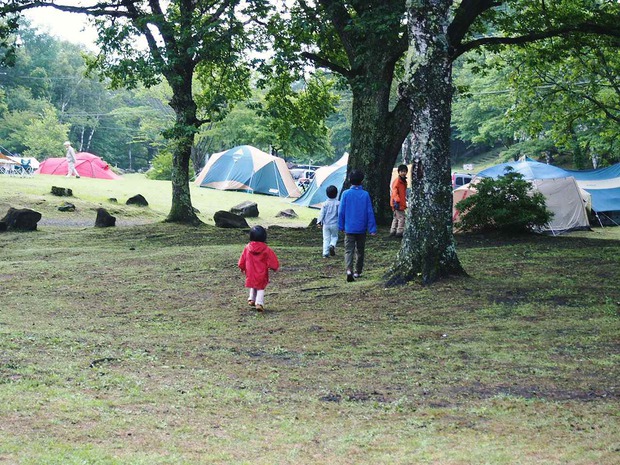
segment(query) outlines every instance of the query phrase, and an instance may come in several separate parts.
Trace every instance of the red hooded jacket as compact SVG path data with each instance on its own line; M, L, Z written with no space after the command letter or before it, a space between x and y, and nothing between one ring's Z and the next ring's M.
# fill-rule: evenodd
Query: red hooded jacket
M253 241L246 245L239 259L238 265L242 272L246 273L246 278L245 287L263 290L269 282L269 269L277 271L279 267L279 261L272 249L268 247L266 243Z

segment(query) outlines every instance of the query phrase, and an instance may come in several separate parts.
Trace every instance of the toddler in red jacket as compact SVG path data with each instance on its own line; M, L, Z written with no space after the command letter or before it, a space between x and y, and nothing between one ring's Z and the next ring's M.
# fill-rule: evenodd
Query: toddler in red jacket
M241 270L246 276L245 287L250 289L249 293L248 304L253 307L258 311L264 311L264 297L265 289L269 281L269 270L277 271L279 267L279 262L277 257L271 248L266 245L267 234L266 230L261 226L253 226L250 231L250 242L245 247L238 261L238 265Z

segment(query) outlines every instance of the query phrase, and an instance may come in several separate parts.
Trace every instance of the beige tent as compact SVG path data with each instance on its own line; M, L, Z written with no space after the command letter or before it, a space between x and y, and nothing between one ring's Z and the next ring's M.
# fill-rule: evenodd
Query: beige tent
M540 192L545 196L546 206L554 215L551 221L540 232L550 233L554 235L573 230L590 229L587 212L591 207L590 194L579 188L573 176L564 178L536 179L528 181L533 184L533 190ZM455 207L460 200L476 194L475 184L476 180L453 191L453 222L458 221L460 213Z

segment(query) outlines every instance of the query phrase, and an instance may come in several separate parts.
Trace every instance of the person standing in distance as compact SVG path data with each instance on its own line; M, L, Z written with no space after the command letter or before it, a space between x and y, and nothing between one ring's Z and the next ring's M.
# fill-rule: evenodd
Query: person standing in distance
M75 151L72 146L70 141L64 142L64 146L66 150L66 157L68 168L68 172L66 176L67 177L75 176L78 180L80 177L75 167L76 160L76 156Z
M402 239L405 225L405 211L407 207L407 177L408 169L407 165L401 164L397 170L398 174L397 178L393 181L391 188L391 198L390 200L393 211L393 220L391 224L390 236L394 236Z

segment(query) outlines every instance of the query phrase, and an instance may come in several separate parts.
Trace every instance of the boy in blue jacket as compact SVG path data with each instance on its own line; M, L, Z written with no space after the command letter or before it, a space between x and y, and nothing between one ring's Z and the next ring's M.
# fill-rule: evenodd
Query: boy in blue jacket
M340 202L339 216L338 221L339 229L345 233L345 254L346 276L347 282L352 282L362 274L366 236L367 232L374 236L377 231L377 227L371 201L370 196L362 187L364 175L360 170L353 170L349 176L351 187L343 192ZM354 255L356 259L354 271Z

